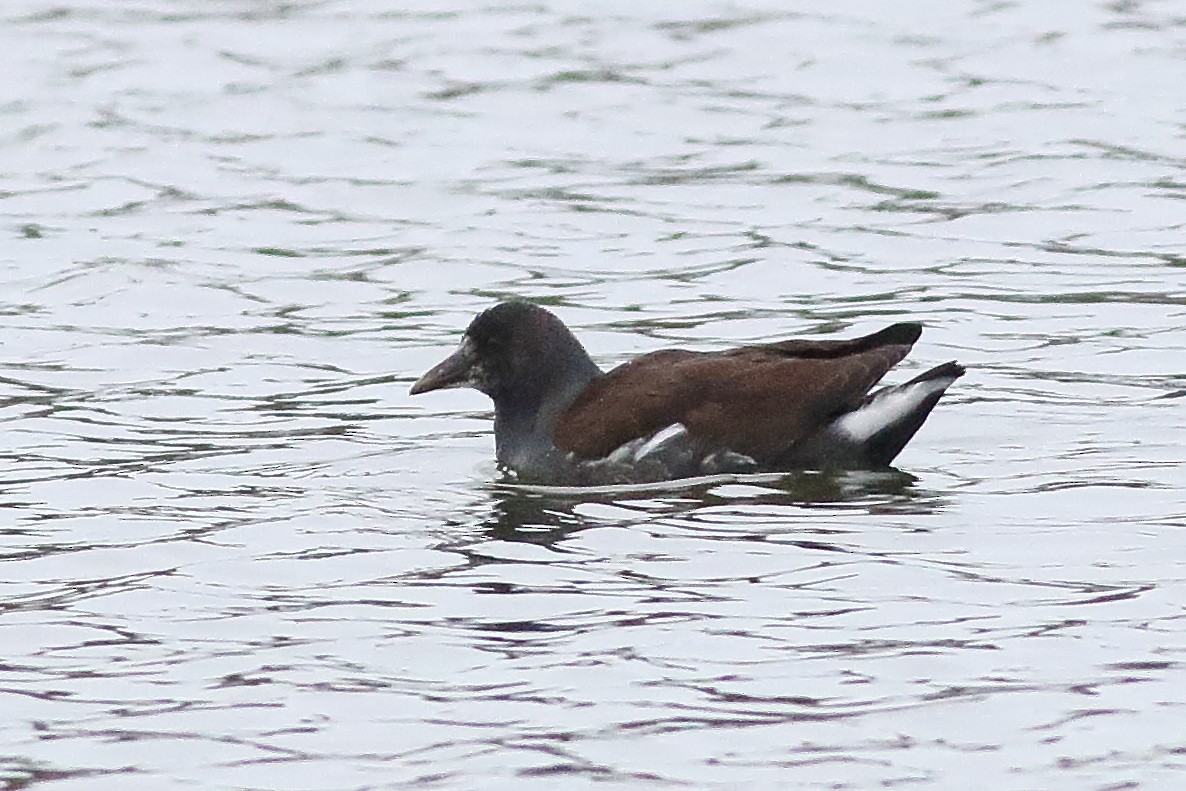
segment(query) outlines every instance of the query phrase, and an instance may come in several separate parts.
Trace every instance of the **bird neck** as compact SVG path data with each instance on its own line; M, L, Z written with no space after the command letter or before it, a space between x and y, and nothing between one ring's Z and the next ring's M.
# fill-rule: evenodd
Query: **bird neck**
M523 475L530 475L532 470L545 465L548 458L558 453L553 441L553 429L559 416L601 371L582 349L579 357L572 357L566 366L547 366L527 386L495 398L495 435L497 461Z

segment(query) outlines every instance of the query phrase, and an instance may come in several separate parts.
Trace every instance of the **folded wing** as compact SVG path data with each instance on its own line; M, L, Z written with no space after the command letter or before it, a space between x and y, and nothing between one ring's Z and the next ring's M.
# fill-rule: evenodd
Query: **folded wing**
M871 388L907 354L921 332L921 325L902 322L866 337L842 341L796 340L713 353L667 350L648 354L596 378L559 417L552 437L557 447L583 459L603 458L624 444L678 423L707 451L725 450L747 455L760 462L773 460L841 415L860 406Z

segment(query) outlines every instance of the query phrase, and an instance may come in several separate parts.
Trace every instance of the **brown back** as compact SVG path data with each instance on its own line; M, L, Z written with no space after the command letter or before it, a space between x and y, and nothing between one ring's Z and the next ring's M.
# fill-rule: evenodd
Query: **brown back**
M848 341L790 341L713 353L667 350L648 354L596 378L558 418L553 438L557 447L586 459L604 457L622 444L679 422L708 450L726 449L748 455L760 462L773 459L844 412L858 407L870 389L907 354L922 329L917 324L898 324L872 335Z

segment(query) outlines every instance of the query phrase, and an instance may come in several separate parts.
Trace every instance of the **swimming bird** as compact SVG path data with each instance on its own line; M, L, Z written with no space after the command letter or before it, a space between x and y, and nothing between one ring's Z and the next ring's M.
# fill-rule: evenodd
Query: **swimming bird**
M846 340L785 340L712 352L671 349L651 352L604 373L565 324L548 310L525 301L507 301L485 310L469 324L456 351L421 377L411 388L411 395L452 387L473 387L493 399L496 458L503 471L518 482L557 485L593 485L658 481L705 475L845 468L886 468L919 429L944 392L966 370L954 361L939 365L902 384L871 390L908 353L923 329L917 322L896 323L870 335Z

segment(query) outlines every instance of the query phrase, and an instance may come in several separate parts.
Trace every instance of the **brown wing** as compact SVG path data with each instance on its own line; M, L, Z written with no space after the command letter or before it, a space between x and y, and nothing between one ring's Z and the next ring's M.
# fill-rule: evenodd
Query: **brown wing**
M922 329L917 324L898 324L872 335L848 341L791 341L714 353L667 350L645 355L592 381L558 419L553 438L556 446L581 458L602 458L624 443L678 422L709 449L729 449L762 461L776 457L830 421L836 414L856 408L873 386L906 355Z

